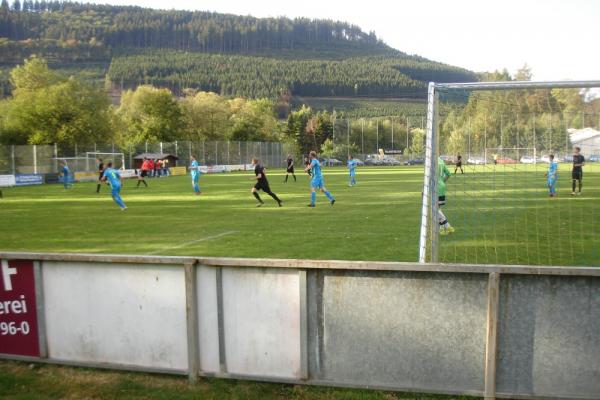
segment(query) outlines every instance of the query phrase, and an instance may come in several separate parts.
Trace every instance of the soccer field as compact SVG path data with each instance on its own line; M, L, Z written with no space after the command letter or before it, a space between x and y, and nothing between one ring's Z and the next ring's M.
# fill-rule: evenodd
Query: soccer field
M283 170L267 171L272 190L285 202L281 209L269 196L260 193L266 205L258 209L250 191L253 184L252 172L204 175L200 179L203 195L195 196L188 176L149 179L149 188L136 188L136 180L127 180L121 194L129 209L123 212L112 202L108 188L103 186L100 194L95 193L95 183L77 183L68 191L58 184L4 189L4 199L0 201L0 249L8 251L75 252L243 257L402 261L417 261L423 168L404 167L366 167L358 169L358 186L349 187L345 168L328 168L324 170L326 186L336 198L336 204L331 207L323 194L318 195L316 209L309 208L309 177L299 172L297 182L283 183ZM600 174L587 167L583 196L569 197L569 165L563 164L559 181L559 198L547 198L543 167L507 166L468 167L464 175L453 176L448 183L448 205L443 208L456 230L453 235L441 237L440 258L443 262L598 265L600 256Z

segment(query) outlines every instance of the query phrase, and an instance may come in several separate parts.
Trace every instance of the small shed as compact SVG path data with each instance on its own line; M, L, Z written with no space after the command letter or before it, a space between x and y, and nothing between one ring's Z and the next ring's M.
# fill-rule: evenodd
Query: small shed
M577 146L581 148L581 153L587 158L594 155L600 155L600 131L588 127L583 129L568 129L569 137L571 142L573 146Z
M134 157L134 162L133 169L140 169L145 158L155 160L168 160L168 167L173 167L177 166L178 157L172 154L164 153L143 153Z

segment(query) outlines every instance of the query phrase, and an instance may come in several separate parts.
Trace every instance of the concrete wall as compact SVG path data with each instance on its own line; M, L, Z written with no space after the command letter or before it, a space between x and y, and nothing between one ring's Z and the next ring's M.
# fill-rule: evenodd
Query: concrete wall
M206 258L24 254L0 253L0 259L27 259L37 261L38 306L41 331L42 357L0 356L6 358L188 374L193 381L200 375L440 393L481 395L487 398L502 397L600 398L600 269L586 268L433 265L426 264Z
M309 335L319 340L314 344L318 358L311 369L311 374L318 378L337 382L358 383L365 386L395 386L407 388L427 388L439 391L482 391L484 387L483 366L485 343L487 278L483 275L411 272L394 272L326 271L310 282L309 293L321 292L316 296L309 295L309 299L321 298L320 304L314 304L314 318Z
M521 393L567 397L575 393L581 396L600 398L600 278L543 276L528 276L506 275L501 285L499 331L498 376L498 392Z
M80 362L109 363L185 371L188 366L186 340L186 322L184 276L182 269L172 265L152 265L108 264L48 261L43 264L43 285L48 355L50 359Z

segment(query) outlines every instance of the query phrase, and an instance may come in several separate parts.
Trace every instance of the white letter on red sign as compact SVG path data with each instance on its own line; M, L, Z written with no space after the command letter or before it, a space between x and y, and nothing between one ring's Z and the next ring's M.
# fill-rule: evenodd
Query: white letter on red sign
M12 291L12 286L11 275L16 275L18 271L14 268L9 267L8 263L6 260L2 260L1 263L4 288L5 291Z

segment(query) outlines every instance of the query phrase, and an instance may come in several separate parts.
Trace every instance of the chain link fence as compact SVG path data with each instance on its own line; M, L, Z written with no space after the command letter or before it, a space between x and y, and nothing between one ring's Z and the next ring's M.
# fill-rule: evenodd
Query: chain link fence
M171 155L177 158L176 166L184 166L188 164L191 155L196 156L201 165L211 166L248 164L253 157L259 158L265 166L272 168L283 167L289 153L300 163L304 156L294 144L281 142L207 141L203 142L187 141L145 143L133 146L120 146L116 144L96 144L88 146L74 145L14 145L0 146L0 174L26 174L37 173L42 174L57 173L61 160L66 161L72 171L83 172L95 172L97 164L96 158L100 157L104 160L113 160L116 167L135 168L137 164L134 157L144 154L157 154ZM332 139L336 152L335 156L343 162L351 152L358 159L366 160L383 152L399 161L405 161L422 157L421 153L415 153L415 141L414 128L424 128L424 118L420 116L399 116L397 117L350 119L335 119L331 121L333 129Z
M96 158L114 161L116 167L136 168L135 157L144 154L161 155L171 155L177 158L176 164L171 166L187 166L191 155L196 156L201 164L209 166L222 165L237 165L250 163L253 157L259 158L265 166L273 168L278 167L283 167L288 154L299 157L293 144L278 142L251 142L221 141L201 142L179 141L170 143L148 143L124 148L114 144L97 144L89 146L21 145L12 145L0 146L0 174L45 174L57 172L61 161L66 161L72 171L85 172L95 172L97 167Z

